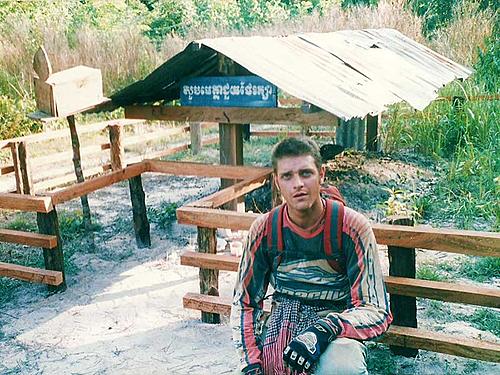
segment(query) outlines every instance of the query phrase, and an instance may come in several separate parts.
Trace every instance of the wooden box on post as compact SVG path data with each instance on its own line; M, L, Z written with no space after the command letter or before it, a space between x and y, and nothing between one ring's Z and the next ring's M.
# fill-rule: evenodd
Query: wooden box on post
M40 111L55 117L66 117L73 114L81 112L98 104L104 101L102 86L102 76L100 70L81 65L52 74L52 68L45 50L41 47L35 54L33 66L37 75L34 79L34 84L37 107Z

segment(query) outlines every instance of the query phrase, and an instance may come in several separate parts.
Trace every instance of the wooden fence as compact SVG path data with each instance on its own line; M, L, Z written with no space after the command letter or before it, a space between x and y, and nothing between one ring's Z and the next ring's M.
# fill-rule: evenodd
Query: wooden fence
M266 168L145 160L139 163L39 197L8 193L0 194L0 208L37 212L37 221L40 234L31 234L15 231L3 231L0 235L0 240L43 247L46 270L35 269L11 264L0 263L0 276L19 278L23 280L47 283L52 290L61 290L65 289L63 250L58 227L56 206L121 181L128 180L131 194L134 228L138 246L147 247L150 243L149 225L146 213L145 195L142 186L141 175L147 172L205 177L215 177L240 181L231 186L177 209L177 218L179 223L198 226L198 252L187 252L181 256L181 264L200 267L200 293L188 293L184 298L184 306L202 311L204 321L218 321L218 314L228 314L230 307L230 298L218 296L218 270L236 271L238 261L237 257L216 255L215 235L217 228L248 229L257 214L220 210L221 206L261 186L271 178L271 170ZM411 322L415 317L407 316L396 307L415 303L415 297L428 298L451 302L471 304L499 308L500 304L500 290L457 283L448 283L420 280L391 273L385 280L391 299L395 322L381 340L398 348L408 349L417 348L500 363L500 344L446 335L417 328ZM387 245L394 250L389 258L392 270L400 263L410 260L414 262L414 249L419 248L482 256L500 257L500 234L496 233L435 229L376 223L373 227L378 243ZM406 297L406 301L396 301L398 296Z

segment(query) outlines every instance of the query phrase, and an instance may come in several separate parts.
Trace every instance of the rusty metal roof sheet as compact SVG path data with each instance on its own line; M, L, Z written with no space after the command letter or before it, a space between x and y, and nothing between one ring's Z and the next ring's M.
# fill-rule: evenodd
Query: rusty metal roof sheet
M209 75L218 74L218 53L226 56L253 74L260 76L289 94L312 104L345 119L380 113L393 103L404 101L416 109L423 110L437 95L437 90L455 79L468 77L473 71L454 62L392 29L368 29L364 30L347 30L328 33L307 33L276 37L229 37L199 40L191 43L188 47L162 65L143 80L132 84L111 98L119 105L178 99L179 95L179 82L182 78Z

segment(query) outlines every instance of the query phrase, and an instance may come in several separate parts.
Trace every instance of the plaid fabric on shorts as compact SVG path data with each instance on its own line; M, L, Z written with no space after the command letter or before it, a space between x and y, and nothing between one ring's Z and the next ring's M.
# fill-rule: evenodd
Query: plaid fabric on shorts
M273 298L276 303L276 307L273 311L268 321L266 334L262 352L263 370L265 375L298 375L297 371L293 371L284 365L283 358L283 352L289 342L304 330L320 319L317 312L325 309L324 308L305 304L299 301L281 296Z

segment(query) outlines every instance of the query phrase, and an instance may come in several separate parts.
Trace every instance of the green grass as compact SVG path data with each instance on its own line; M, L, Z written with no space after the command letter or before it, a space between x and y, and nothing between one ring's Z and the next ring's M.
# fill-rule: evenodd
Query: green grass
M170 224L176 220L176 209L181 205L177 202L162 202L158 208L154 207L147 207L147 214L149 222L157 224L160 228L164 229L168 227Z
M444 281L448 280L448 278L446 274L440 270L437 266L426 264L422 265L418 265L416 272L416 277L419 279L433 281Z
M500 337L500 312L496 311L492 309L480 308L475 311L473 315L469 316L461 316L464 320L469 322L476 328L484 331L488 331L493 333L498 337Z
M458 270L458 274L479 282L484 282L491 279L496 278L500 278L500 258L492 257L474 257L470 256L465 259L461 264Z

